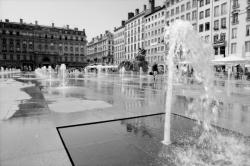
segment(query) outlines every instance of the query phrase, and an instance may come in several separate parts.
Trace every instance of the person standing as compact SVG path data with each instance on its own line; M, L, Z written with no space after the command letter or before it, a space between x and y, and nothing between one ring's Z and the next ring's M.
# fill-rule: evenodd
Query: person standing
M154 81L156 80L156 76L158 73L158 67L156 63L154 63L154 66L153 64L152 69Z

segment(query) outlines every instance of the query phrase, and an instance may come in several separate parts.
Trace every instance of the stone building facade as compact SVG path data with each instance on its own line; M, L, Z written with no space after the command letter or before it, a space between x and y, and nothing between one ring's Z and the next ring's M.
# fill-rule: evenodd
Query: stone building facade
M84 29L81 31L76 28L71 30L68 25L64 28L55 27L53 22L51 26L46 26L38 25L37 21L33 24L24 23L22 19L20 19L20 22L10 22L6 18L5 22L1 21L0 24L0 33L1 37L0 44L0 66L9 67L23 68L28 66L33 69L40 66L50 66L55 67L56 65L64 63L68 66L77 67L86 65L85 59L86 51L86 35Z
M144 47L144 16L146 12L146 6L145 4L143 11L140 12L139 9L135 9L135 13L131 12L128 13L128 18L125 22L125 36L124 34L125 42L125 54L126 60L132 61L133 60L134 60L139 51L139 49L143 49Z
M105 31L105 33L93 38L92 39L88 44L87 47L87 61L90 65L92 63L105 64L113 64L114 58L113 60L114 52L114 39L113 34L109 31Z
M146 59L149 63L151 67L154 63L159 64L164 64L164 57L166 53L166 45L165 47L163 36L164 36L165 18L165 6L156 6L158 7L153 7L151 11L146 14L144 18L145 20L144 40L144 44L146 52Z
M122 21L122 23L120 27L115 27L114 30L114 64L119 65L122 61L126 60L125 55L125 38L124 34L125 28L125 21Z
M230 8L230 25L231 23L229 35L230 34L229 52L233 55L240 56L250 60L250 0L231 0L231 2L229 6Z

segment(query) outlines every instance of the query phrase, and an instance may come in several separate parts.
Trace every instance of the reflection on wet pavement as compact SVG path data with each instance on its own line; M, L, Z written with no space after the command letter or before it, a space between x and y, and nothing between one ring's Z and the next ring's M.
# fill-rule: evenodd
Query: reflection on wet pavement
M164 132L168 132L164 128L164 114L144 117L134 118L123 120L119 120L74 126L61 127L58 129L66 148L72 161L73 165L88 165L95 166L100 165L104 166L115 165L136 165L140 166L161 165L202 165L212 164L219 165L223 164L230 165L244 165L249 164L250 160L249 156L250 152L250 139L235 133L230 133L226 130L218 129L216 133L209 133L203 132L195 122L195 121L182 117L176 115L172 115L170 133L172 145L166 146L161 143Z
M76 79L73 78L68 80L68 84L66 88L60 88L60 83L56 80L37 80L33 73L28 74L14 75L2 75L0 79L0 83L6 85L7 80L15 79L11 84L15 85L21 82L25 87L21 88L21 92L27 94L30 98L21 99L17 108L12 116L8 120L0 121L0 165L71 165L57 132L56 127L115 119L160 113L164 113L165 93L165 83L164 78L159 77L155 84L153 78L149 76L140 77L135 75L127 75L123 77L119 75L113 74L102 75L88 74ZM245 95L235 94L230 97L225 97L223 89L218 94L218 98L220 98L223 111L219 113L219 120L214 124L221 127L236 131L246 136L250 136L250 130L246 127L250 126L250 93L243 93ZM189 103L192 101L191 98L196 98L199 93L199 87L193 86L186 87L177 84L174 92L175 94L172 113L187 116L186 111ZM150 159L153 165L157 165L158 160L154 161L152 156L147 154L145 159L145 152L133 146L127 146L126 142L121 143L119 139L113 142L120 148L127 148L136 156L143 160L134 162L139 162L138 165L142 164ZM125 127L132 132L138 132L138 134L144 135L149 139L147 143L154 144L156 149L158 144L150 141L152 138L158 141L162 141L162 134L160 129L153 130L158 136L154 137L151 132L135 129L132 124ZM187 121L179 121L170 127L178 126L183 128L183 131L190 131L186 126ZM153 126L159 125L152 122L148 123ZM61 111L54 111L52 110L59 107ZM53 104L59 104L59 106L53 107ZM134 141L139 145L141 141ZM70 107L77 108L71 111ZM54 160L49 157L53 154ZM96 102L93 107L91 102ZM72 101L70 106L68 101ZM125 154L126 150L121 153ZM76 104L73 107L72 103Z

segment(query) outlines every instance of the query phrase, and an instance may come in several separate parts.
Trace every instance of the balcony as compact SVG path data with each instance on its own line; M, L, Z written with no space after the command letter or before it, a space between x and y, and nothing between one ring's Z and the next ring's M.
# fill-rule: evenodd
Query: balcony
M224 38L220 38L222 39L218 39L214 41L214 45L226 45L226 42Z

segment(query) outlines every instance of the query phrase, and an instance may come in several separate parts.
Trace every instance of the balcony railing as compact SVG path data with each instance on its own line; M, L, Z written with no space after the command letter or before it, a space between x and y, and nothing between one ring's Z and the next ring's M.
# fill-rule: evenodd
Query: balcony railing
M220 38L222 39L215 40L214 42L215 46L217 44L226 44L226 42L224 38Z

